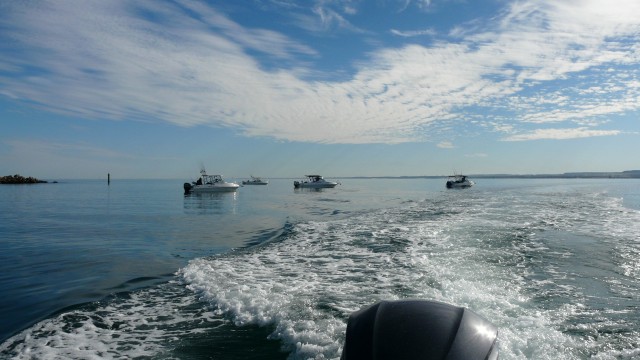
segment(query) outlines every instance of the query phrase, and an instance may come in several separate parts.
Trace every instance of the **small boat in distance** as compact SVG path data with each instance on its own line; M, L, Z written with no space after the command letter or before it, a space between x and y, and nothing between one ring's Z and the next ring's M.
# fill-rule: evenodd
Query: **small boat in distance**
M453 188L467 188L473 186L475 183L467 178L467 176L463 175L452 175L454 176L449 176L446 183L446 187L450 189Z
M243 180L242 183L244 185L266 185L268 184L268 180L264 180L259 177L254 177L252 174L250 180Z
M305 175L306 180L294 181L294 188L333 188L339 184L336 182L328 181L324 179L321 175Z
M191 183L184 183L184 188L185 194L196 193L230 192L235 192L239 188L238 184L231 182L227 182L223 179L221 175L208 175L203 167L200 171L201 175L197 181Z

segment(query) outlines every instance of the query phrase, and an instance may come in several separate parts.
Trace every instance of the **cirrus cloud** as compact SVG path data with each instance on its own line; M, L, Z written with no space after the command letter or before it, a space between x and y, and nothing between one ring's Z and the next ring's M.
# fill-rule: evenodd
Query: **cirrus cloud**
M593 119L636 111L640 106L638 87L640 44L640 3L633 0L622 1L614 7L603 1L568 1L530 0L510 4L481 31L470 27L455 41L439 40L430 46L409 42L394 46L382 44L354 63L355 71L342 80L327 80L312 64L323 55L319 49L276 30L244 26L213 7L184 0L173 3L84 1L74 2L3 3L0 63L0 93L51 110L80 117L122 120L165 121L180 126L204 125L232 128L245 135L315 143L397 143L438 139L444 124L501 113L509 122L500 126L518 130L522 123L561 122L565 128L508 136L507 141L613 135L620 132L583 127L587 124L598 125ZM343 15L326 8L312 7L308 16L317 16L326 24L337 24L345 31L370 37L372 32L351 25L346 18L358 12L350 6ZM600 88L597 96L585 91L594 88L593 70L614 69L608 78L610 87ZM543 87L547 84L568 86L550 93Z
M517 141L540 140L548 139L553 140L561 140L582 138L600 136L611 136L620 134L622 131L614 130L597 130L585 128L559 128L557 129L537 129L531 132L511 135L503 139L503 141Z

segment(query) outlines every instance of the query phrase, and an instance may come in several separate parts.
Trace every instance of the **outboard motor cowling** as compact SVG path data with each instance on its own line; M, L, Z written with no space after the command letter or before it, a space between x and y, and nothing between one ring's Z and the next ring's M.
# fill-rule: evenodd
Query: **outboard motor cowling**
M190 193L192 186L190 183L186 183L186 181L183 186L184 190L184 194L186 195Z
M341 360L401 360L405 359L418 360L493 360L498 359L497 338L497 328L491 323L468 309L434 301L418 300L401 300L399 301L382 301L353 313L348 320L345 343Z

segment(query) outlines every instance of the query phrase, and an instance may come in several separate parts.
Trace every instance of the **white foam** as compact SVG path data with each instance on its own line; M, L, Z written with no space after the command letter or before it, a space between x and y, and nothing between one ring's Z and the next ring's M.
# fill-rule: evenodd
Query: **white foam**
M205 323L220 322L207 308L195 306L198 302L194 295L184 291L183 286L176 284L164 284L164 285L131 293L129 297L116 299L100 304L90 304L43 321L9 339L0 346L0 354L10 356L14 359L114 359L148 357L152 358L169 353L180 338L192 334L198 333Z
M339 358L347 319L351 312L381 299L420 298L437 300L471 308L499 326L500 355L505 359L574 359L593 352L597 344L563 333L563 322L585 309L578 300L582 295L577 287L555 282L571 275L551 264L537 263L536 256L549 255L560 259L572 256L568 251L552 251L536 236L539 232L552 230L575 231L577 224L584 224L580 230L605 236L622 222L637 224L638 213L622 208L619 202L602 196L560 197L544 193L534 202L509 197L497 199L492 203L482 196L467 198L450 208L443 202L412 203L401 209L390 209L338 221L300 223L287 238L253 250L215 258L194 260L180 272L192 290L214 306L231 315L236 323L276 324L276 330L272 336L288 344L294 358ZM565 296L568 303L556 308L541 308L534 298L545 292L550 296ZM614 212L617 219L601 215ZM595 223L585 224L585 219L594 219Z

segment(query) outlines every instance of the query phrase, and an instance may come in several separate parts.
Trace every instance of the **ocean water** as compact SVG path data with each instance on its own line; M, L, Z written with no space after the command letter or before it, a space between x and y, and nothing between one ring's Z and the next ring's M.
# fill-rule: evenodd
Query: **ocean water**
M0 358L33 359L147 358L152 359L339 359L342 350L348 314L380 300L427 299L468 307L498 326L500 359L640 359L640 180L535 179L477 179L475 188L460 190L445 190L444 179L343 179L337 189L293 190L292 180L275 179L267 186L244 186L236 194L183 195L181 180L113 180L109 187L105 181L65 180L56 184L0 185Z

